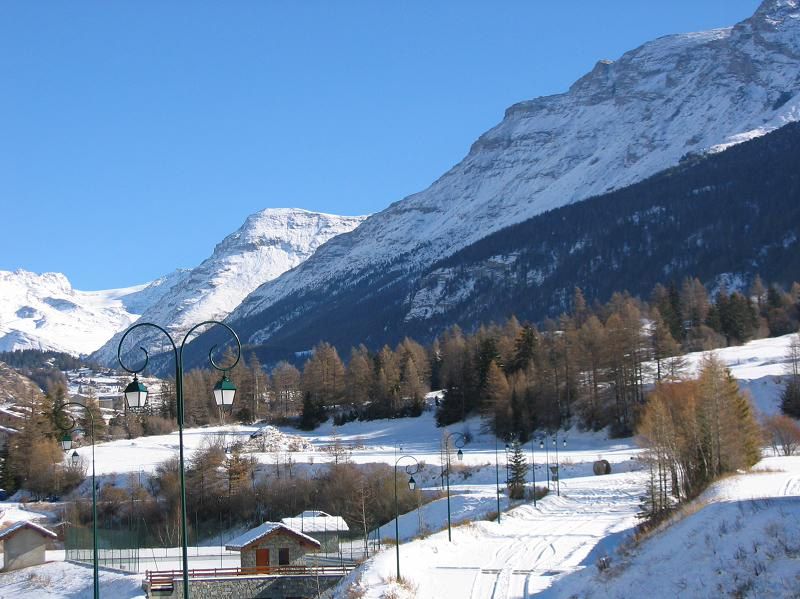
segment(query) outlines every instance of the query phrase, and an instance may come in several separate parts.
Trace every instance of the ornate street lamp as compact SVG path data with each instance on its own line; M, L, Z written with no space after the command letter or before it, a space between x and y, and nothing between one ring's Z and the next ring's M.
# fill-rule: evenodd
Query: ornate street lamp
M137 378L137 374L145 369L149 360L149 355L145 347L140 347L144 355L144 364L136 369L128 368L123 362L121 353L124 341L131 332L140 327L152 327L162 332L169 341L174 355L179 439L180 489L181 503L181 534L183 581L183 598L190 599L188 577L188 543L185 474L184 444L183 440L184 422L183 372L183 352L188 339L195 330L206 325L218 325L224 327L232 335L237 347L237 353L233 364L222 368L213 359L213 353L217 346L213 345L209 353L209 360L213 368L223 372L223 377L214 388L215 401L221 406L231 406L236 388L227 378L227 372L235 367L241 356L241 344L237 335L227 324L213 320L207 320L192 327L185 335L179 347L165 329L158 325L147 322L136 323L123 334L118 346L118 360L123 369L135 376L133 382L126 387L125 393L126 401L135 400L138 404L128 403L129 408L135 411L144 409L147 398L147 391ZM217 394L218 389L220 395L217 401ZM131 397L127 394L131 390Z
M404 459L408 459L413 460L414 464L407 464L404 469L409 476L408 485L410 490L415 490L416 486L416 482L412 476L420 471L420 467L417 459L409 455L402 455L395 461L394 470L394 488L395 510L396 556L396 567L397 581L401 580L400 570L399 541L399 509L397 483L397 467L400 461Z
M213 393L217 407L224 409L230 409L232 406L237 387L228 379L227 370L226 370L220 380L214 385Z
M145 386L138 380L138 376L134 373L134 378L132 382L127 385L124 391L125 402L129 410L135 412L143 410L146 404L148 392Z
M72 437L71 432L76 429L77 423L74 417L66 408L82 408L89 419L92 451L92 520L93 542L93 599L99 599L98 539L97 530L97 507L95 461L95 437L94 416L91 410L85 405L75 402L67 402L55 407L55 422L57 427L64 432L60 443L64 451L68 452L72 447ZM71 463L76 466L80 459L77 451L73 451L71 458Z
M461 448L465 445L466 441L465 435L459 432L452 432L445 435L444 441L447 467L446 470L447 496L448 526L448 540L452 542L451 529L451 516L450 493L450 449L449 442L451 438L455 438L453 442L456 448L458 448L457 457L460 462L463 458L463 453Z

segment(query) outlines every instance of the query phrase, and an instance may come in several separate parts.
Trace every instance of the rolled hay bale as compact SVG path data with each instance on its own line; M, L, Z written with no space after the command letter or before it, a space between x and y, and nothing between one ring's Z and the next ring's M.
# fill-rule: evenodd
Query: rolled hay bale
M606 475L611 473L611 466L608 461L603 459L604 460L598 460L593 463L593 471L595 475Z

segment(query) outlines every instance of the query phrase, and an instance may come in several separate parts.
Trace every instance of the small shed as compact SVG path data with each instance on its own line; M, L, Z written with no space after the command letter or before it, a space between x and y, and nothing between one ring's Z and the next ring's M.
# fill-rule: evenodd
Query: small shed
M45 552L48 541L58 537L55 533L41 526L29 521L21 521L0 532L0 539L4 545L4 558L3 571L9 571L45 563Z
M281 523L273 522L266 522L235 538L226 544L226 549L240 552L240 564L242 568L265 568L294 565L300 561L306 553L319 550L320 544L317 540Z
M341 516L334 516L322 511L305 511L295 517L281 519L282 523L311 537L320 542L321 550L327 553L339 551L339 538L341 534L349 532L349 527Z

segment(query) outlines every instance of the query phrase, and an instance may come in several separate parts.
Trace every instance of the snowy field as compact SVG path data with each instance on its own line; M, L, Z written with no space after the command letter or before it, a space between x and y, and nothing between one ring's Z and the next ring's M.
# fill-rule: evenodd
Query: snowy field
M623 555L614 551L629 541L645 480L632 439L610 440L602 433L587 433L571 430L559 435L560 496L553 491L535 506L526 502L510 505L503 496L501 522L496 522L496 457L502 482L505 477L505 451L490 435L482 434L479 418L448 428L448 432L468 432L473 439L463 447L463 468L454 464L451 485L452 543L447 540L447 499L440 498L399 518L402 586L392 580L396 573L395 548L391 546L368 561L341 584L338 596L346 597L350 586L361 589L367 599L394 592L399 597L437 598L460 597L524 598L531 597L717 597L746 587L760 590L748 596L789 597L784 588L800 588L800 547L793 553L800 526L800 458L767 458L758 466L762 472L732 477L718 484L703 497L708 506ZM260 426L228 426L186 430L185 439L188 455L212 438L245 442L266 470L289 454L298 471L311 472L334 460L327 448L337 440L347 448L351 462L395 464L397 457L411 454L424 468L414 477L422 488L441 491L441 435L430 410L418 418L349 423L335 429L330 422L311 432ZM777 413L789 336L717 351L762 414ZM130 476L147 477L161 462L178 454L178 434L173 434L97 445L97 473L122 485ZM0 597L82 597L91 592L91 569L54 563L0 576ZM103 572L103 596L136 597L142 577ZM179 568L178 550L142 550L142 568ZM191 548L190 567L229 564L236 556L220 557L218 547ZM547 455L537 444L526 446L527 458L535 461L537 486L546 486L544 462L555 458L552 442ZM2 523L49 516L14 503L0 504ZM591 466L596 459L607 459L613 467L611 476L593 476ZM394 540L394 521L379 529L381 538ZM611 567L601 574L595 564L603 556L611 556ZM250 438L254 432L263 432L267 451L259 451L260 440ZM696 368L703 356L689 355L690 370ZM412 460L401 461L398 478L404 485L403 466ZM653 576L666 581L653 590ZM784 551L783 558L761 558ZM770 584L763 582L762 573L769 572ZM782 521L786 534L775 532ZM78 450L89 460L89 448Z

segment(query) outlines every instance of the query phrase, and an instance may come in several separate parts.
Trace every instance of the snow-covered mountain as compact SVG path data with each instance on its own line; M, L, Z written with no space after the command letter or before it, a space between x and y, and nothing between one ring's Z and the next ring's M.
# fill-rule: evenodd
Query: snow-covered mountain
M36 349L60 351L76 355L89 353L107 341L114 332L127 326L137 318L138 312L152 303L159 301L172 285L185 274L181 271L176 271L151 283L128 288L99 291L82 291L74 289L66 276L60 273L37 274L23 270L0 272L0 351L13 351L19 349Z
M617 61L602 60L565 93L522 102L508 109L503 120L474 143L467 156L426 190L403 199L369 218L353 232L336 238L298 268L256 289L230 317L248 343L302 343L313 341L307 317L334 319L343 295L358 286L360 301L366 306L375 293L404 278L402 308L406 315L415 313L414 294L407 291L418 271L491 233L556 207L629 185L675 164L688 155L712 152L765 133L800 118L800 0L765 0L752 17L730 28L662 37L626 53Z
M141 314L141 320L155 323L166 327L177 341L194 325L209 319L222 320L253 290L305 261L323 244L330 239L357 227L366 217L362 216L341 216L311 212L299 209L266 209L248 217L242 227L218 244L209 258L190 271L157 302L152 302ZM116 328L117 333L91 357L102 363L115 364L118 341L121 336L121 328ZM143 343L160 347L166 339L153 329L142 337L136 339L140 342L125 350L132 350Z

